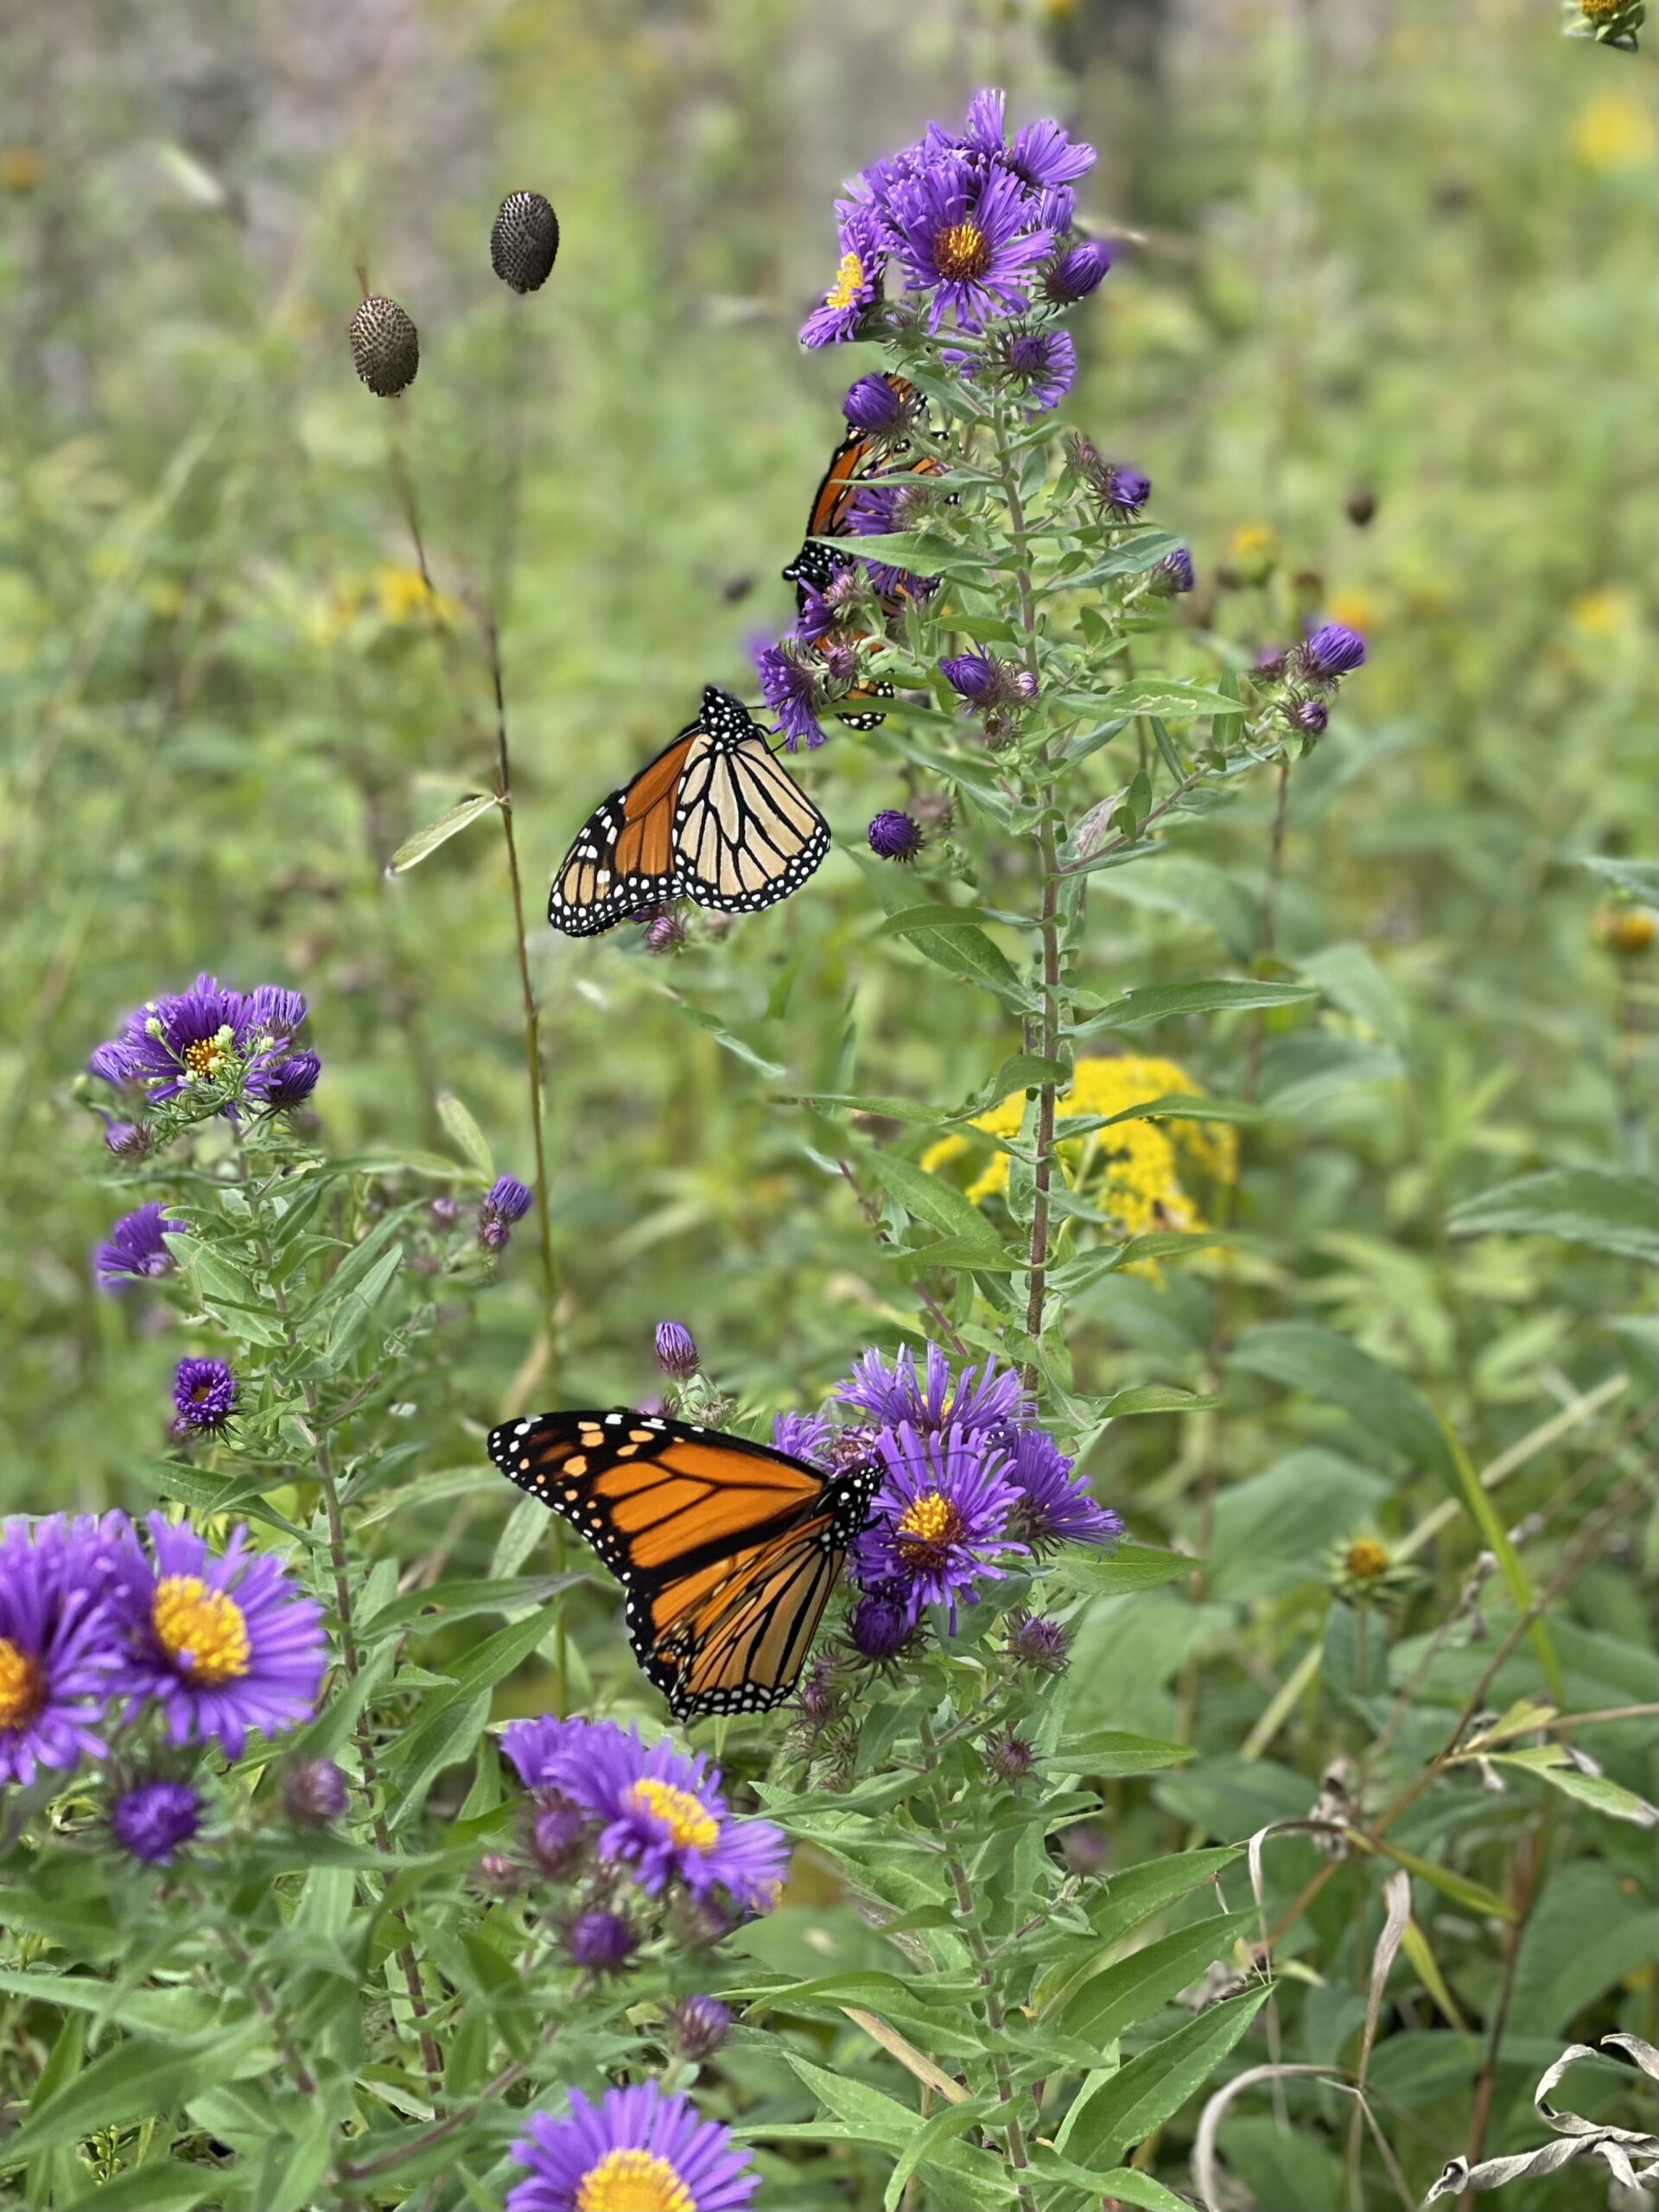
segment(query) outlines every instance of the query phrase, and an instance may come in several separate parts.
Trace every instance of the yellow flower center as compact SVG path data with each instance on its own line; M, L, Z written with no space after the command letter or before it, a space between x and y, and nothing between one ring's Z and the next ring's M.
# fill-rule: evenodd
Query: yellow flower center
M1624 0L1580 0L1582 14L1593 20L1606 20L1618 14L1624 3Z
M696 2202L676 2169L664 2158L635 2148L612 2151L582 2177L575 2196L575 2212L697 2212Z
M906 1509L895 1525L895 1548L905 1564L913 1567L925 1567L963 1535L963 1521L957 1507L936 1489L921 1493Z
M1383 1545L1373 1539L1361 1538L1349 1546L1345 1557L1346 1572L1357 1579L1366 1581L1386 1573L1390 1564L1390 1555Z
M645 1777L634 1785L629 1796L633 1805L665 1822L676 1848L688 1848L705 1853L713 1849L719 1838L719 1823L696 1796L657 1778Z
M19 1729L34 1718L43 1701L45 1683L36 1661L8 1639L0 1637L0 1729Z
M824 305L840 310L852 305L866 282L861 261L856 253L849 251L842 256L838 267L836 281L825 296Z
M965 221L950 226L939 234L935 248L935 259L941 277L948 283L972 279L982 275L991 261L991 244L984 232L972 221Z
M181 1056L185 1065L192 1073L200 1077L210 1079L216 1076L224 1062L225 1053L216 1039L200 1039L185 1047Z
M171 1574L158 1581L152 1603L151 1624L159 1643L188 1680L195 1685L211 1687L246 1675L250 1670L251 1643L242 1611L228 1593L210 1589L199 1577Z

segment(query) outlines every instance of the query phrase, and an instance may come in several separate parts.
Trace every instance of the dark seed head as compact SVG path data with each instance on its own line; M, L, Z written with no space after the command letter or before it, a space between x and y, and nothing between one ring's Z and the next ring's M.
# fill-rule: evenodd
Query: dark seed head
M353 316L348 333L353 364L359 378L376 397L397 397L413 382L419 368L419 346L416 326L402 307L386 296L371 294L361 302Z
M560 226L553 207L542 194L530 190L515 190L502 201L492 230L490 245L492 264L496 274L515 291L523 294L540 289L553 269L560 242Z

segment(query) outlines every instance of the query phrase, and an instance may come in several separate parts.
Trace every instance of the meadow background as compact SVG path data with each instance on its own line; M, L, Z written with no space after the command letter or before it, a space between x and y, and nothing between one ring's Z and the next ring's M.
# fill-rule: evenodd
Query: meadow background
M1083 370L1067 411L1154 478L1160 522L1188 537L1198 626L1249 645L1315 607L1363 630L1371 661L1293 786L1273 957L1328 997L1314 1014L1170 1021L1135 1041L1236 1097L1252 1055L1268 1115L1244 1131L1231 1254L1102 1278L1075 1358L1084 1387L1214 1386L1219 1404L1113 1424L1090 1465L1096 1491L1147 1542L1201 1557L1190 1582L1096 1601L1073 1663L1090 1673L1090 1718L1178 1738L1195 1755L1178 1773L1112 1786L1106 1866L1305 1814L1341 1757L1380 1733L1376 1668L1431 1738L1484 1663L1465 1616L1424 1664L1487 1539L1296 1324L1333 1333L1424 1393L1498 1479L1517 1560L1548 1611L1556 1687L1577 1711L1652 1705L1650 1230L1578 1217L1566 1235L1478 1234L1479 1195L1534 1170L1653 1170L1656 981L1652 953L1620 956L1597 917L1650 877L1585 864L1652 854L1655 165L1651 60L1567 41L1535 0L95 5L11 10L0 95L0 1507L14 1511L150 1503L179 1344L93 1287L88 1252L118 1211L96 1126L73 1095L87 1052L130 1006L200 969L303 989L326 1071L314 1103L337 1153L451 1148L436 1107L453 1092L485 1132L497 1166L531 1168L512 921L489 820L390 881L394 849L448 804L489 787L493 712L486 666L461 601L491 595L499 620L529 899L539 918L546 881L582 815L690 715L707 680L753 696L745 642L790 608L779 569L834 433L848 357L803 355L800 315L827 282L830 197L843 174L1002 82L1016 116L1053 111L1103 149L1079 212L1122 242L1117 266L1074 321ZM944 990L880 913L852 853L910 786L892 740L838 732L806 772L838 835L810 889L668 962L536 927L560 1294L551 1342L528 1224L501 1281L448 1339L447 1402L369 1539L486 1572L512 1502L482 1461L481 1430L511 1408L626 1402L656 1389L651 1325L665 1313L751 1414L813 1402L854 1352L914 1325L799 1092L864 1092L954 1102L1020 1040L967 993ZM1392 1990L1371 2082L1412 2176L1431 2178L1478 2119L1486 2149L1537 2139L1532 2081L1568 2038L1624 2030L1656 2040L1651 1834L1516 1782L1433 1797L1396 1839L1451 1879L1420 1880L1421 1955ZM1084 987L1244 973L1258 953L1270 783L1186 827L1177 859L1096 878ZM1280 1950L1284 2056L1322 2057L1360 2031L1371 1942L1328 1880ZM421 375L399 414L437 583L456 603L435 622L391 488L390 414L357 385L343 345L356 264L413 313ZM1227 2161L1257 2202L1325 2212L1342 2189L1344 2113L1285 2135L1265 2115L1230 2124ZM549 194L564 245L551 283L511 300L489 269L491 217L508 189ZM1326 1573L1330 1549L1363 1529L1410 1549L1417 1580L1386 1610L1344 1604ZM1652 1717L1596 1723L1574 1736L1623 1786L1654 1795ZM607 1598L584 1593L578 1678L601 1687L627 1674ZM806 1855L789 1902L834 1948L840 1907ZM1281 1907L1317 1876L1311 1845L1289 1843L1273 1876ZM1519 1647L1488 1701L1547 1686L1531 1645ZM1530 2185L1529 2208L1583 2204L1581 2176ZM1514 1618L1515 1584L1481 1594L1491 1640ZM503 1692L501 1712L542 1709L534 1669Z

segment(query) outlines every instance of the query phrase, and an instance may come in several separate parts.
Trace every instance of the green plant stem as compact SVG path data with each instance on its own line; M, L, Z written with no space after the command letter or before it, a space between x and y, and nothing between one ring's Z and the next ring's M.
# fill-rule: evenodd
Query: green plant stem
M988 2030L1000 2038L1006 2031L1006 2018L996 1986L993 1955L975 1918L972 1888L968 1874L951 1839L953 1827L938 1779L938 1756L940 1746L933 1732L931 1718L924 1712L919 1719L919 1734L926 1758L930 1799L940 1840L940 1847L954 1892L963 1937L976 1964ZM1029 2170L1029 2158L1022 2126L1014 2110L1014 2088L1007 2056L1000 2052L992 2058L993 2074L1005 2113L1004 2133L1008 2164L1020 2177ZM1016 2196L1022 2212L1034 2212L1034 2198L1027 2181L1016 2178Z

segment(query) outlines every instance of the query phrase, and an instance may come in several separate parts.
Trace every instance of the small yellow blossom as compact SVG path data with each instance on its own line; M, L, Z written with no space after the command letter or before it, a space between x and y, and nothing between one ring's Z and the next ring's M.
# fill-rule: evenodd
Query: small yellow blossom
M1591 99L1580 108L1573 122L1569 141L1573 155L1583 167L1598 170L1637 169L1653 160L1657 139L1654 119L1647 105L1625 92L1607 92Z
M385 563L375 571L374 588L381 620L388 625L418 623L433 618L444 626L452 622L458 610L456 602L445 594L430 592L419 570Z
M1636 607L1632 594L1625 588L1615 585L1599 588L1576 596L1567 604L1567 616L1573 627L1589 638L1605 638L1618 634L1631 620Z
M1650 950L1659 940L1659 917L1651 909L1637 905L1603 906L1595 916L1595 932L1599 943L1606 950L1620 957L1637 957Z
M1372 597L1360 590L1335 592L1327 598L1324 611L1325 619L1343 625L1368 638L1373 637L1382 626L1378 602Z
M0 184L11 192L21 194L30 192L40 181L44 167L41 155L33 148L24 145L15 145L0 149Z
M1242 559L1258 557L1265 554L1270 556L1277 550L1276 535L1270 526L1261 523L1251 523L1240 525L1233 531L1229 540L1228 551L1232 557Z
M1122 1121L1077 1137L1065 1136L1065 1120L1113 1115L1167 1096L1203 1096L1202 1089L1178 1065L1165 1058L1130 1055L1085 1059L1077 1065L1071 1084L1057 1098L1058 1154L1070 1186L1090 1199L1125 1238L1156 1230L1195 1230L1205 1224L1180 1179L1185 1165L1221 1181L1231 1182L1236 1174L1236 1135L1231 1125L1185 1119ZM972 1127L1009 1141L1018 1136L1026 1110L1021 1092L975 1118ZM1008 1154L995 1151L965 1188L976 1205L1004 1193L1008 1181ZM924 1153L920 1165L933 1173L979 1149L964 1132L943 1137Z

